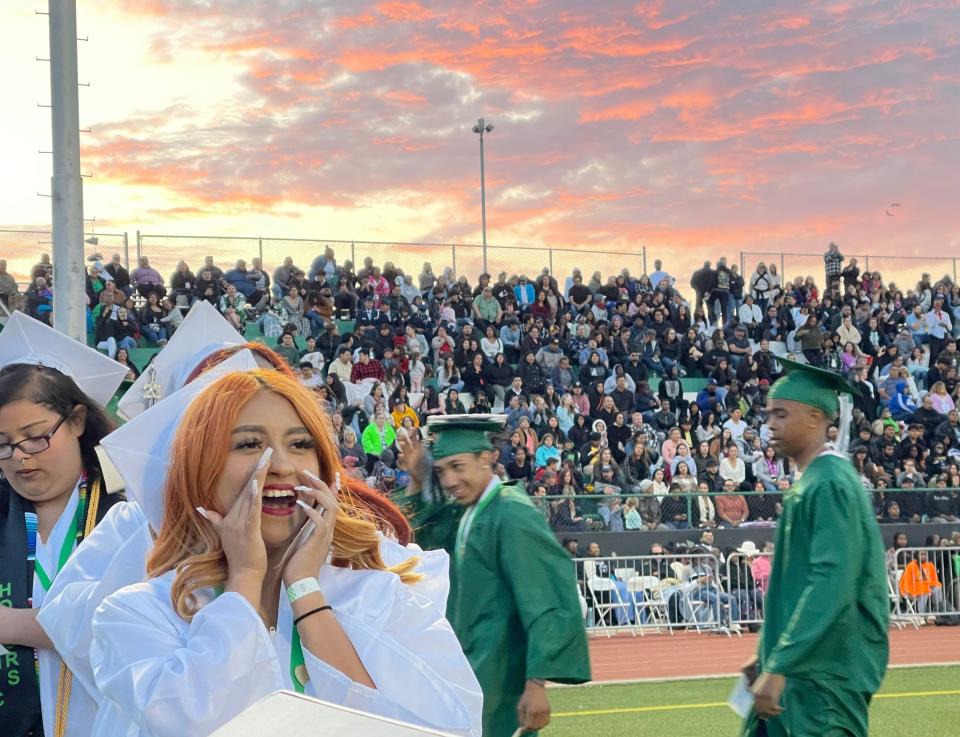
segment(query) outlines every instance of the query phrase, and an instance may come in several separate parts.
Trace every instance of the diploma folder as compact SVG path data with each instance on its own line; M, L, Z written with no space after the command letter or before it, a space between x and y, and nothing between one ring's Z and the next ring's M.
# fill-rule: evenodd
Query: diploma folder
M262 737L275 734L289 734L305 737L312 735L327 737L422 737L429 735L436 737L452 737L448 734L355 710L289 691L276 691L250 706L229 722L212 733L209 737Z

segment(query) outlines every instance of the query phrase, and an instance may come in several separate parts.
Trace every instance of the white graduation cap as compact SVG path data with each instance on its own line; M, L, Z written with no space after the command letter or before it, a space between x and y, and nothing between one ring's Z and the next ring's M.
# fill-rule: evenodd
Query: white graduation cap
M258 367L251 351L245 349L238 352L221 363L209 369L194 381L157 403L102 439L100 444L121 475L127 496L139 504L154 530L160 530L164 513L163 494L174 437L181 418L190 404L207 386L228 373L252 370Z
M153 383L159 385L159 399L169 396L182 387L190 373L210 354L222 348L238 345L245 342L234 327L208 302L199 299L193 306L170 340L122 397L118 404L118 415L129 420L143 412L152 404L144 391Z
M9 319L0 336L0 368L14 364L25 364L40 365L57 370L73 379L83 393L102 406L107 405L122 382L128 370L125 366L89 347L59 332L22 312L16 311Z
M322 724L322 733L328 737L352 737L359 735L366 737L449 737L449 734L348 708L289 691L277 691L254 703L229 722L212 733L209 737L261 737L268 734L317 734Z

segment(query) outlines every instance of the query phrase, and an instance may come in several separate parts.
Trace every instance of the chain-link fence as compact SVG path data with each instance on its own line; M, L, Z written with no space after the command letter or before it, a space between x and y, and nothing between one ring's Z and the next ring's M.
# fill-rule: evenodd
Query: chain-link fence
M427 262L438 275L448 267L474 284L483 269L483 247L477 244L354 241L288 238L141 234L138 230L133 237L123 233L87 233L84 247L87 258L99 252L106 261L118 252L128 268L136 267L139 255L148 256L153 267L168 277L181 259L195 272L209 255L223 269L231 268L238 258L249 262L257 256L271 273L288 255L299 266L307 271L314 259L331 247L339 265L350 259L358 270L367 258L380 267L389 262L406 273L418 275ZM672 254L640 245L630 249L564 248L487 245L487 271L495 277L501 272L534 277L546 268L562 283L575 267L580 269L586 281L597 271L603 279L627 269L633 276L648 272L655 257L665 258L667 271L680 256L697 261L692 254ZM886 282L893 281L904 290L914 287L925 272L935 281L947 276L956 281L958 259L951 256L871 256L844 252L845 264L856 258L861 271L879 271ZM30 270L43 254L52 252L52 240L49 230L0 230L0 257L8 262L8 270L21 283L28 281ZM741 251L737 260L747 283L759 262L775 266L785 285L797 277L812 276L821 287L824 281L822 253L763 252ZM678 287L685 295L688 291L689 273L674 269ZM704 255L714 263L721 251L712 254L704 247Z
M7 260L7 270L17 282L24 285L28 284L32 267L40 262L42 255L53 256L52 234L48 231L32 230L0 230L0 259ZM89 260L99 254L106 264L114 254L119 254L125 265L129 263L131 256L129 249L129 241L126 233L86 233L84 245L85 258Z
M242 258L249 263L254 256L259 258L270 272L288 256L302 269L309 270L311 263L328 248L333 250L337 263L341 265L348 260L359 270L367 258L378 267L388 263L417 277L427 262L438 276L449 267L456 276L464 276L474 284L483 270L483 247L476 244L352 241L334 240L155 235L137 233L135 256L148 256L152 266L164 274L171 274L180 260L185 260L195 273L208 255L224 270ZM495 276L501 272L534 277L546 268L561 282L576 268L580 268L587 281L595 271L604 277L619 273L626 268L635 276L645 272L647 251L641 246L632 252L589 249L568 249L487 245L487 271Z

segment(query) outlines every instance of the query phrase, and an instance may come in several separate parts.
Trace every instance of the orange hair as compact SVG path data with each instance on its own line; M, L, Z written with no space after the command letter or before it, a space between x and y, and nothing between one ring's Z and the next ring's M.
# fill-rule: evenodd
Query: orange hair
M184 383L189 384L209 369L221 363L241 350L249 350L266 361L275 369L291 378L295 376L285 359L261 342L248 342L215 350L203 359L191 372Z
M180 616L189 621L199 608L195 593L198 589L222 587L228 576L227 562L217 534L194 510L198 505L225 514L217 495L217 483L230 451L230 432L242 408L260 391L274 392L291 403L315 442L321 477L332 489L337 471L348 480L325 415L309 391L296 380L274 370L260 369L254 371L230 373L207 387L188 407L176 432L164 493L165 513L156 543L147 561L147 574L154 578L174 569L177 573L171 594L172 604ZM378 510L354 494L359 487L369 494L375 493L352 479L338 491L339 506L331 547L334 566L365 570L386 570L396 573L406 584L421 579L414 570L419 561L413 559L395 567L387 567L380 556L378 529L392 528L391 521L380 516ZM403 516L388 500L381 498L381 502Z

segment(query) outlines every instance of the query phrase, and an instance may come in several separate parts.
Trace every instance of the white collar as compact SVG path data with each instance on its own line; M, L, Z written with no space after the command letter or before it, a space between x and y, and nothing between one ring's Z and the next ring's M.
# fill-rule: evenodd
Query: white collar
M478 503L493 493L496 488L502 483L494 473L484 490L471 507L475 507Z

